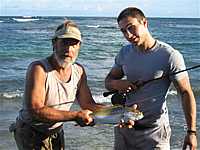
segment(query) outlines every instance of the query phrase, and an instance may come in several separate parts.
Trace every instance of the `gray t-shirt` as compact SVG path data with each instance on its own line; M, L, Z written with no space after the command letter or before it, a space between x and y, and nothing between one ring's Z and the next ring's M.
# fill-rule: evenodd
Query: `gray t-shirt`
M122 48L118 54L115 59L115 63L113 67L122 68L123 72L127 79L132 82L141 81L145 81L156 78L182 70L186 68L183 57L180 52L174 49L167 44L157 40L155 46L147 52L142 52L137 49L134 45L130 44L126 46L122 47ZM131 106L129 105L137 104L139 108L144 114L145 117L139 122L146 124L148 124L159 120L163 116L168 122L168 111L166 105L166 97L171 81L175 80L179 80L187 76L188 76L187 72L184 72L171 76L168 78L163 79L151 82L145 85L136 91L131 93L127 95L126 105Z

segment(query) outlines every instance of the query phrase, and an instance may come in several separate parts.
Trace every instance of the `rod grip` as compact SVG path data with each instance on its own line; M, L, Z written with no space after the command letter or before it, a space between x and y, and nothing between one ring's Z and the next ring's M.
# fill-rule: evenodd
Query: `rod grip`
M109 96L109 95L117 93L119 91L111 91L107 92L104 92L103 95L105 97Z

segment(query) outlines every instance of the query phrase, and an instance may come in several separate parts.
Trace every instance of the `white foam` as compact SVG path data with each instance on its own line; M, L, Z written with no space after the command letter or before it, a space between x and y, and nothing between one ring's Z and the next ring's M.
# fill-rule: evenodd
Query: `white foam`
M87 25L87 27L92 28L97 28L101 26L99 25Z
M28 18L11 18L14 20L18 22L25 22L36 21L40 19Z
M168 90L168 95L177 95L177 91L175 90L170 90L169 92Z
M23 96L23 92L18 90L15 91L11 92L9 92L1 93L0 95L3 97L10 99L12 98L21 97Z
M169 24L169 27L180 28L191 28L200 29L200 26L198 25L190 25L176 24Z
M93 95L93 97L95 101L95 102L100 103L111 103L111 96L105 97L102 95Z
M50 32L46 30L34 29L25 29L23 30L15 30L16 32L21 33L35 34L45 34Z
M1 21L0 19L0 23L4 22L5 21Z
M32 16L21 16L24 18L32 18Z

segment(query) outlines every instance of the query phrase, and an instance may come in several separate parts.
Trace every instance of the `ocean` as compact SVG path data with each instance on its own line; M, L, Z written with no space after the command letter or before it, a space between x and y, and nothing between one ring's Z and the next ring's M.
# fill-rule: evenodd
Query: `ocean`
M13 136L8 130L9 125L14 121L22 104L24 88L24 80L26 71L28 64L35 60L44 58L52 53L51 38L56 27L59 24L65 19L70 19L74 21L78 24L83 35L83 41L77 62L81 63L85 68L87 75L88 83L91 89L95 101L101 103L110 103L110 97L104 98L101 94L106 91L104 84L104 79L112 66L114 62L114 57L123 45L127 43L117 25L116 18L96 17L33 17L30 19L15 16L3 17L1 15L0 20L0 105L0 149L5 150L13 150L17 149L14 140ZM185 59L186 66L189 67L200 64L200 18L178 18L149 18L149 29L154 37L171 45L182 53ZM66 149L75 150L112 150L114 141L113 126L104 125L92 127L85 127L83 128L74 126L75 122L69 122L64 124L65 136L65 141ZM171 128L172 128L171 145L171 149L181 149L182 144L186 129L186 125L181 105L180 99L173 87L172 87L168 95L167 100L169 109ZM197 107L197 129L200 134L200 69L190 70L189 72L192 88L196 97Z

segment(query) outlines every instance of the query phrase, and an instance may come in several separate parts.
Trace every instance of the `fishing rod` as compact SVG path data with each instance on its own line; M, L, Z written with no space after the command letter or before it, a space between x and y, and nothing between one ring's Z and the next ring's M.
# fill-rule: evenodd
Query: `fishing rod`
M169 74L163 75L160 77L155 78L151 79L141 82L135 82L132 84L136 84L137 89L145 85L146 84L151 82L154 81L162 79L164 79L173 75L174 75L187 71L198 68L200 67L200 65L197 65L189 68L185 68L187 69L182 70ZM109 96L109 95L118 93L118 90L113 90L115 91L104 92L103 95L105 97Z

